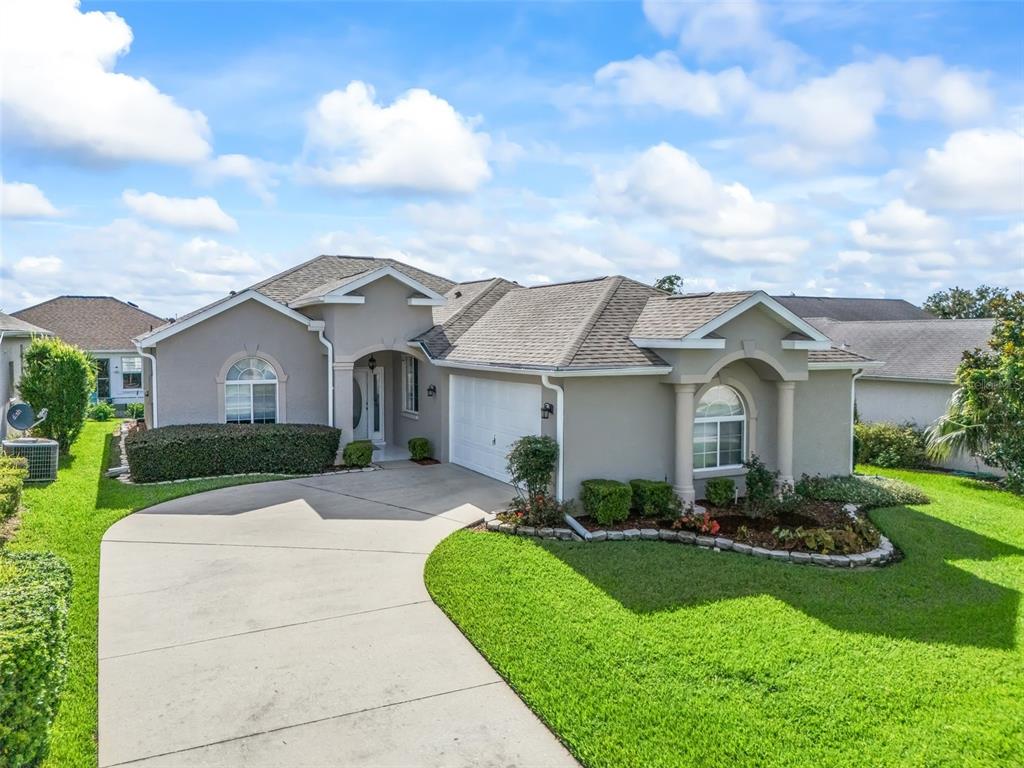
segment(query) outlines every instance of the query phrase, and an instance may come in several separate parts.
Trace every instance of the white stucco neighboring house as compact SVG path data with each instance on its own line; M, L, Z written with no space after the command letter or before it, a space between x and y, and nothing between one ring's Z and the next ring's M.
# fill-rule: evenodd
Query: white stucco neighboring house
M836 348L825 334L759 290L673 296L620 275L528 288L498 277L460 284L395 260L323 255L136 337L138 352L145 357L144 382L149 426L219 422L295 422L332 424L342 430L342 440L371 439L378 458L403 456L409 437L427 437L436 457L505 480L505 456L513 440L525 434L548 434L562 445L556 490L562 498L575 497L584 478L668 479L684 499L700 498L707 477L732 476L742 482L742 462L756 452L787 481L803 474L848 474L851 468L853 376L877 364L851 351Z
M7 436L7 425L5 415L7 403L17 395L17 386L21 376L23 356L25 350L34 336L47 336L52 335L50 331L6 314L0 312L0 436Z
M93 356L97 363L97 383L95 399L118 405L143 401L142 359L134 345L133 338L165 323L166 319L140 309L137 305L107 296L78 296L64 295L12 313L16 318L47 328L64 341L79 347Z

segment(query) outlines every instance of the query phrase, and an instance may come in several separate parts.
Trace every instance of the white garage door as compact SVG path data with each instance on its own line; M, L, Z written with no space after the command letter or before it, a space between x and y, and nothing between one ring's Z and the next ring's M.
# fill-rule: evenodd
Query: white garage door
M540 385L453 375L450 379L450 461L486 475L508 482L506 457L512 443L521 436L541 434Z

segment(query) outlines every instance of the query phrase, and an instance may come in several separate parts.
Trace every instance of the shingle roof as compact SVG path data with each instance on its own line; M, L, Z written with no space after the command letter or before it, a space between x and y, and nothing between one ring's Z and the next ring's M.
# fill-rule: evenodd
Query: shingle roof
M668 295L658 292L645 305L629 335L635 338L681 339L687 335L753 295L752 291L694 294Z
M868 362L875 363L871 359L846 349L834 347L827 350L814 350L808 351L808 363L845 363Z
M803 318L828 318L841 321L868 320L898 320L931 319L933 316L925 310L901 299L859 298L808 296L774 296L776 300L795 314Z
M951 320L937 319L894 321L867 321L837 322L822 318L808 320L838 344L844 345L848 349L884 363L879 369L870 371L871 378L916 379L946 381L952 382L957 367L964 351L987 347L994 320L988 319Z
M17 336L46 335L52 335L51 331L42 328L20 319L4 313L0 313L0 332L6 335Z
M111 350L129 350L134 348L133 338L163 324L165 320L134 305L112 297L98 296L60 296L37 305L12 313L15 317L48 329L61 339L88 351Z

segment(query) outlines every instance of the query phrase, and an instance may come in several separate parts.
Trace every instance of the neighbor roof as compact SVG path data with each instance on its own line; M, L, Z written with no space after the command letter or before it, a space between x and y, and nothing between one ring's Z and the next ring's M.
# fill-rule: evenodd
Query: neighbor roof
M135 348L132 339L164 323L164 319L143 310L133 304L109 296L74 296L64 295L13 313L14 317L48 329L61 339L88 351L108 351L129 350Z
M53 335L50 331L37 326L13 316L4 313L0 313L0 334L14 336Z
M870 372L870 378L926 380L952 382L964 351L987 347L994 321L990 319L933 319L896 321L868 321L838 322L824 318L811 318L810 322L837 343L850 350L882 362L883 366Z
M828 318L841 321L868 320L899 320L932 319L934 315L902 299L828 297L816 296L791 296L774 296L774 298L795 314L803 318Z

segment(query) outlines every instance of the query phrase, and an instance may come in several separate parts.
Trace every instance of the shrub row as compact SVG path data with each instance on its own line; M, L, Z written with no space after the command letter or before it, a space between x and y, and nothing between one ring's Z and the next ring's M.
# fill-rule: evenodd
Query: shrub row
M868 476L826 477L804 475L796 484L795 490L802 497L814 500L855 503L866 508L875 508L928 503L929 499L920 489L906 482L893 478Z
M360 468L369 466L372 460L373 447L371 441L367 440L357 440L349 443L343 448L343 461L346 466L353 468Z
M27 475L27 460L22 457L15 457L0 455L0 524L16 513L20 505L24 480Z
M0 765L6 767L38 765L48 749L48 730L58 707L60 692L66 676L68 639L67 618L72 581L70 568L63 560L49 553L10 553L0 549Z
M333 463L339 444L340 430L322 425L302 424L203 424L161 427L154 429L134 432L126 438L125 445L131 477L137 482L150 482L209 476L251 473L305 474L318 472Z
M916 468L926 464L926 441L923 433L910 423L898 424L886 422L860 423L855 425L856 461L860 463L890 468Z
M664 519L678 516L681 510L681 505L672 486L668 482L639 479L631 480L628 484L614 480L595 479L583 481L580 500L586 513L603 525L612 524L627 519L631 510L645 517Z

